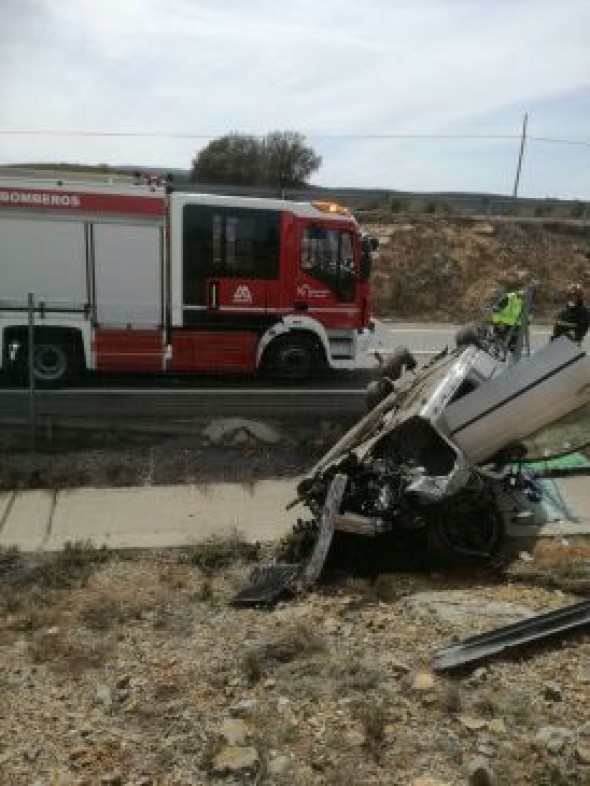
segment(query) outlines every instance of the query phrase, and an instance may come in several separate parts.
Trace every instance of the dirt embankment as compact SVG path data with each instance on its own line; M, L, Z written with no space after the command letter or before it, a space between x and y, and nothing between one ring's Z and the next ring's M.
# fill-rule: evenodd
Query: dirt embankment
M492 221L461 218L417 217L381 217L369 214L359 217L364 229L376 235L380 241L373 276L373 303L376 316L405 319L463 321L475 318L497 293L538 280L535 302L535 318L551 319L564 300L567 283L578 280L590 291L590 226L569 222L522 222L504 219Z

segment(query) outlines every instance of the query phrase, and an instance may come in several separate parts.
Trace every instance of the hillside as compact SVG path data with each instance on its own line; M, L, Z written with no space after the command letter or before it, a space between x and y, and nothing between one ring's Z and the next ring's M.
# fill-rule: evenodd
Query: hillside
M409 319L463 321L475 318L497 292L529 283L533 278L539 282L535 304L535 317L542 320L551 318L564 300L567 283L574 280L590 288L590 225L569 221L522 221L506 219L489 220L464 218L415 216L387 216L368 212L358 217L364 229L376 235L380 241L380 249L376 256L373 278L374 290L373 305L376 316Z

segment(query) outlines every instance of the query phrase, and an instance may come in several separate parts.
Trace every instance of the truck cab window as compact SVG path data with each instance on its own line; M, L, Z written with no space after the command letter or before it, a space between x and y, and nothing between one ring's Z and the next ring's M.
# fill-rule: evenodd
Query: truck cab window
M301 254L301 268L306 274L324 282L332 287L338 295L339 299L347 301L354 299L354 282L356 278L353 237L350 232L332 229L321 226L310 225L303 231Z

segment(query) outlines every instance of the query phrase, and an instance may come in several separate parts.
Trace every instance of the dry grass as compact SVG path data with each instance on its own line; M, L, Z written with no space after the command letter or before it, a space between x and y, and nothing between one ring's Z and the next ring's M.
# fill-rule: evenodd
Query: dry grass
M90 630L103 632L134 619L137 620L141 619L143 609L141 604L130 604L124 600L122 601L111 596L100 595L90 598L88 604L81 611L79 618L83 625Z
M361 723L365 739L365 747L374 757L379 758L380 753L385 741L385 728L387 721L387 712L382 704L371 699L367 698L357 705L355 709L355 715Z
M65 673L75 678L79 677L89 669L97 669L103 667L110 656L112 648L108 641L103 637L83 638L77 633L50 629L33 637L29 644L29 653L33 662L39 664L46 664L61 673Z
M287 664L297 660L305 660L315 655L326 651L326 642L311 625L304 622L297 622L280 631L277 635L269 640L261 642L244 653L240 662L240 669L250 684L254 684L270 671L278 666Z
M252 562L258 560L260 552L260 544L248 542L240 533L234 532L225 537L214 536L200 544L196 545L185 551L183 557L189 564L197 566L202 570L211 572L223 569L233 564L241 562Z

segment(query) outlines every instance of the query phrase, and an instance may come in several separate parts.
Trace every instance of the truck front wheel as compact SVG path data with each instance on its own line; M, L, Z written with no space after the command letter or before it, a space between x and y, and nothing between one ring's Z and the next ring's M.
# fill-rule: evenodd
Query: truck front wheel
M299 382L308 379L311 375L316 365L316 353L313 343L304 337L285 335L274 340L268 347L265 366L269 374L277 380L285 382Z

